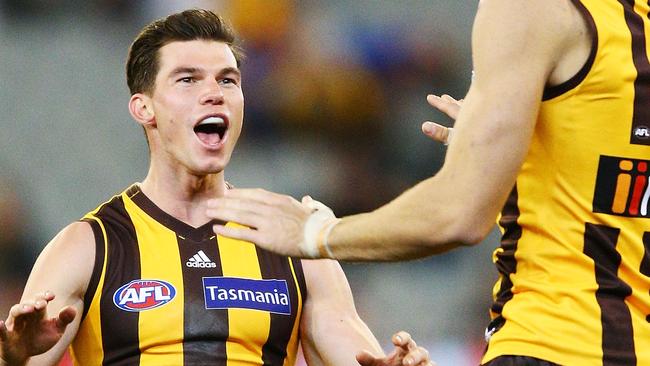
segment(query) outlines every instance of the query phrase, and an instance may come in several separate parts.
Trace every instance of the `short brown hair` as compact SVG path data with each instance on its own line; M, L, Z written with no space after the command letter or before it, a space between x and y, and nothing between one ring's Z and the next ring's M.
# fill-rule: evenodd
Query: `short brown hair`
M169 43L176 41L207 40L212 40L226 43L231 49L239 66L243 58L243 53L241 49L236 43L236 36L231 27L224 21L222 17L208 10L198 9L191 9L157 20L144 27L130 47L126 65L127 84L132 95L138 93L152 93L154 88L155 80L159 67L159 49Z

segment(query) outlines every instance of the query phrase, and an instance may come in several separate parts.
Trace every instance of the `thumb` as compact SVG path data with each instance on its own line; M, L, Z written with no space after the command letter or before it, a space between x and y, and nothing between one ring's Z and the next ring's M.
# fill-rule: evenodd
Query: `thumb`
M358 363L362 366L380 366L377 362L377 360L370 352L366 350L363 350L355 356Z
M74 320L77 312L73 307L69 306L68 306L64 308L59 312L59 313L56 325L62 331Z

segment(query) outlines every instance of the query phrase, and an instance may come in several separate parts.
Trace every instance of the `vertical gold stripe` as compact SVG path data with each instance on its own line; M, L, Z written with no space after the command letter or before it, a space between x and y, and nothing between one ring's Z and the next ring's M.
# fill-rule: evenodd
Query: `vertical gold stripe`
M73 364L87 366L101 365L103 358L103 354L101 330L100 311L99 307L106 270L108 249L107 248L107 236L105 228L102 221L93 215L98 211L98 209L84 217L90 219L95 220L99 225L102 231L104 244L104 257L101 275L95 292L82 326L78 330L76 337L70 348Z
M177 365L183 365L184 309L184 295L182 271L176 234L146 215L130 198L124 197L124 204L132 219L141 253L141 279L162 280L171 283L175 288L176 294L174 299L160 307L140 312L139 317L139 333L141 356L140 366Z
M297 293L298 302L297 307L297 312L292 331L287 348L287 356L283 365L284 366L292 366L295 364L298 345L299 333L299 327L301 318L302 306L302 295L299 282L294 269L293 263L289 257L288 259L294 281Z
M249 309L239 309L233 308L228 310L229 328L229 335L226 346L227 366L248 366L252 364L262 364L262 347L267 341L270 328L270 316L268 312ZM234 277L256 279L262 278L255 246L251 243L227 238L219 236L218 239L220 255L224 277ZM233 227L234 224L227 224Z

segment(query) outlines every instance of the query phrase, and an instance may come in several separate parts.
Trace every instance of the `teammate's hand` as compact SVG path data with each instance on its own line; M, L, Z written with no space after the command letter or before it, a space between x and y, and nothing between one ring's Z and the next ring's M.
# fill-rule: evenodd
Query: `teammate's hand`
M356 356L358 363L362 366L435 366L436 364L429 359L429 353L425 348L417 346L416 342L412 339L409 333L401 331L393 335L392 339L395 349L388 355L384 357L378 358L374 356L368 351L363 351Z
M62 336L66 328L75 318L76 310L70 306L63 308L55 318L47 319L47 304L55 298L53 293L48 291L38 295L31 301L26 301L12 306L6 322L0 321L0 356L7 366L22 365L32 356L44 353L53 347Z
M461 108L463 100L456 100L452 97L445 94L440 97L435 95L428 95L427 100L429 104L447 115L454 120L457 118ZM423 133L435 141L440 142L446 145L450 143L453 133L453 129L449 127L446 127L434 122L427 121L422 124L422 129Z
M225 196L209 201L206 213L209 218L229 222L235 222L248 227L241 228L216 224L213 228L215 233L228 237L252 242L263 248L282 255L307 258L315 258L319 256L318 250L312 240L306 240L306 230L313 226L315 230L307 230L307 232L318 231L321 224L325 224L326 220L334 218L333 213L323 204L306 196L301 203L290 196L275 193L260 189L231 189L226 192Z

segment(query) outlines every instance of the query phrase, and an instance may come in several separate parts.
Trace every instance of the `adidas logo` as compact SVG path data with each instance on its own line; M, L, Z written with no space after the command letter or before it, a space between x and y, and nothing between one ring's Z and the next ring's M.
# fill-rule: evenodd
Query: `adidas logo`
M200 249L197 253L186 262L186 267L201 268L213 268L217 265L209 259L205 253Z

